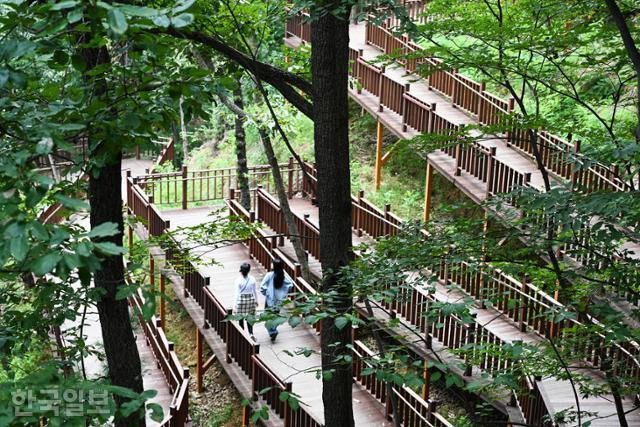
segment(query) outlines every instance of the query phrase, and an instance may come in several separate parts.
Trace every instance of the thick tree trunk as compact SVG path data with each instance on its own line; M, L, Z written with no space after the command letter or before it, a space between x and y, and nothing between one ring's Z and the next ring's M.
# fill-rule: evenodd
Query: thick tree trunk
M122 255L102 256L99 269L94 276L94 285L103 291L97 302L105 354L107 359L110 381L112 385L124 387L138 393L143 391L141 364L129 316L127 299L116 299L117 288L125 284L124 268ZM89 171L90 224L92 229L104 223L109 222L117 224L119 232L113 236L97 239L106 242L110 242L122 247L123 239L122 187L121 166L122 149L118 149L115 153L105 145L110 142L104 139L104 134L98 128L95 133L90 129L88 138L91 160L98 160L97 165ZM88 48L80 51L87 65L87 72L100 65L110 63L110 58L106 48ZM93 88L92 96L96 98L105 96L107 89L106 83L101 75L91 77L85 73L86 82ZM114 422L117 427L145 425L144 410L134 413L125 419L120 418ZM115 400L118 407L130 400L116 395Z
M247 161L246 140L244 125L246 118L240 114L236 114L235 123L235 131L237 166L236 170L237 178L237 186L240 193L240 202L246 210L250 210L251 206L249 182L248 176L249 174ZM234 97L234 103L242 110L244 109L243 96L240 81L233 93Z
M103 257L100 268L94 276L95 286L105 291L97 304L102 333L103 343L109 369L109 377L113 385L124 387L139 393L143 391L141 368L140 360L129 316L127 299L116 299L117 288L125 284L123 259L121 255ZM121 246L123 239L123 226L121 184L121 157L119 153L116 159L112 159L99 169L97 178L90 174L89 185L89 196L91 208L90 221L92 229L106 222L117 223L119 234L101 239ZM117 421L115 426L144 426L144 413L134 413L129 418ZM116 396L116 402L120 405L129 400Z
M317 190L321 236L320 241L320 258L323 268L323 291L335 293L336 297L325 301L328 307L343 312L351 311L352 306L350 285L339 281L338 270L351 261L351 207L349 157L347 87L348 53L348 12L339 18L328 12L320 12L312 10L311 32L312 46L311 56L315 155L318 174L318 186ZM335 363L336 357L350 354L351 350L345 345L351 343L351 327L337 329L331 317L322 320L321 346L323 371L332 375L323 377L323 396L325 425L347 427L354 425L352 401L352 368L350 363ZM339 0L323 3L331 12L340 10L342 6Z

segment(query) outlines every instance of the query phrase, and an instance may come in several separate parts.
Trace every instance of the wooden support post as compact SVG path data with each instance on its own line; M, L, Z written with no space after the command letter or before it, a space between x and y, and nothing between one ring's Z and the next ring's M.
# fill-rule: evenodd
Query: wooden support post
M293 196L293 191L294 169L294 159L293 157L289 157L288 166L288 197L290 200Z
M149 256L149 282L151 286L152 289L156 288L155 287L155 261L152 255L150 253Z
M186 210L187 208L187 177L188 171L187 166L183 166L182 169L182 209Z
M130 224L127 228L128 232L128 244L129 252L131 253L134 242L133 241L133 229L131 225Z
M385 71L385 67L381 67L380 71L378 89L378 95L379 99L378 112L383 112L384 108L382 103L383 95L385 89L384 84L384 78L383 78Z
M159 286L160 300L159 306L160 314L161 327L164 328L165 326L165 276L162 274L160 274Z
M358 208L357 210L356 208L355 226L356 232L358 237L362 237L363 233L362 214L362 209ZM362 204L362 200L364 197L364 190L359 190L357 203L358 207L361 207L363 203Z
M201 394L204 390L203 379L203 373L202 340L202 334L196 326L196 382L197 392Z
M423 377L424 383L422 389L422 399L426 401L428 401L430 392L430 372L427 359L425 359L424 362L424 370Z
M136 159L136 160L140 160L140 149L139 145L136 145L135 155Z
M380 190L381 182L382 156L383 146L383 131L384 127L380 121L377 122L376 143L376 150L375 171L374 182L376 191Z
M493 191L493 186L494 178L493 173L494 165L494 158L496 154L497 148L495 147L490 147L490 151L487 157L487 175L486 196L487 198L492 195Z
M580 171L576 170L575 164L571 164L570 167L572 168L571 179L572 188L575 188L579 180L578 181L578 176L580 172ZM576 157L577 157L580 151L581 145L581 141L577 139L574 143L574 153Z
M520 332L527 332L527 324L529 309L529 300L525 296L525 295L529 296L529 289L530 289L528 285L529 281L529 276L526 274L522 276L522 283L523 293L520 299L519 327Z
M433 182L433 168L427 160L426 178L425 185L425 199L423 217L423 222L428 222L430 217L431 205L431 197Z
M483 223L483 233L482 254L482 261L485 262L487 261L487 251L486 240L488 235L490 224L490 220L488 212L485 211Z
M405 132L407 131L406 114L407 116L407 100L405 96L404 97L404 93L408 93L410 89L410 84L408 83L404 85L404 87L402 99L402 114L401 114L403 122L402 125L402 131Z
M251 409L249 405L245 405L243 408L242 423L242 427L250 427L250 425Z

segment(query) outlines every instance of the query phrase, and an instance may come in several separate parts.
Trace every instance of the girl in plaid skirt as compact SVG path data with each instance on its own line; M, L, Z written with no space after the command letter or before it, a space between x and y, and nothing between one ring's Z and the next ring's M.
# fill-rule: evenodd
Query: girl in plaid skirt
M258 303L255 278L249 274L250 270L250 264L244 262L240 267L240 271L242 277L237 278L235 282L236 290L236 296L233 314L247 316L255 314ZM253 325L247 321L247 327L252 339L256 340L253 335ZM240 327L244 328L244 320L239 320Z

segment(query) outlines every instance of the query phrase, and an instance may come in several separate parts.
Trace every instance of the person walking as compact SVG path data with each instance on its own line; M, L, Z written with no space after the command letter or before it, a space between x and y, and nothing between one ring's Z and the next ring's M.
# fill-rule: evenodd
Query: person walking
M289 292L293 286L293 282L284 270L284 264L281 259L275 258L272 262L273 270L265 275L260 286L260 291L265 297L265 309L275 314L279 313L282 302L286 299ZM268 333L273 343L278 335L277 326L267 327Z
M258 299L256 289L256 281L254 277L249 274L251 268L250 264L245 262L240 267L240 272L242 276L236 279L235 283L236 289L235 307L234 308L233 315L251 316L255 315L258 304ZM253 334L253 324L247 321L247 330L255 342L255 338ZM239 320L240 327L244 329L244 319Z

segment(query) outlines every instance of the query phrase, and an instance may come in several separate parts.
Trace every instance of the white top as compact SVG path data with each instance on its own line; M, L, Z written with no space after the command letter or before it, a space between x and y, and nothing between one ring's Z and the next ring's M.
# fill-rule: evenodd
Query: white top
M258 300L256 289L256 282L254 277L250 275L246 277L242 276L236 279L235 283L236 291L236 296L235 300L237 305L240 300L240 295L245 294L249 294L254 296L256 303Z

